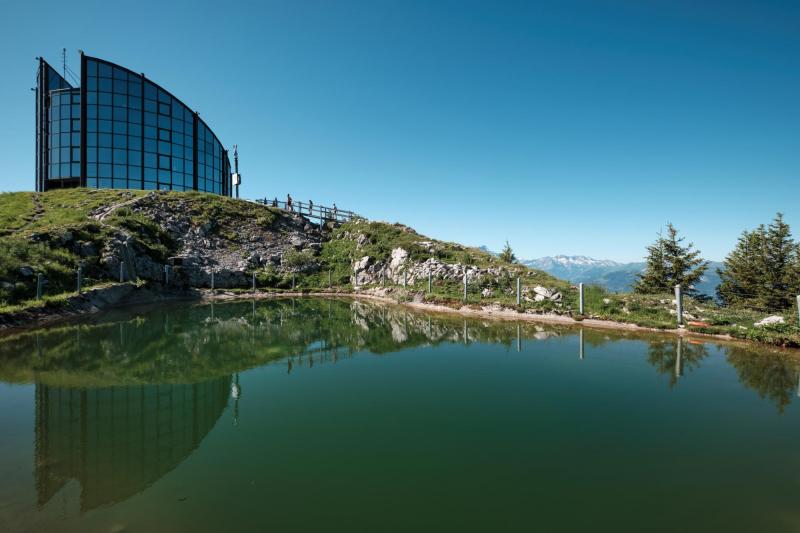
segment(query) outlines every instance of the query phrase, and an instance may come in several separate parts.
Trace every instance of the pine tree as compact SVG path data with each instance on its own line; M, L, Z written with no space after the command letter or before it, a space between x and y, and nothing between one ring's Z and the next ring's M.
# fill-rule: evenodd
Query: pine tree
M517 259L508 241L507 240L503 249L499 255L499 258L503 261L509 263L514 263Z
M783 215L779 212L767 228L763 225L750 232L745 231L739 239L736 247L726 258L723 269L719 271L722 281L718 289L718 294L725 303L744 306L767 311L776 311L786 309L793 305L795 296L800 290L800 252L797 244L792 240L790 227L783 221Z
M764 300L767 309L772 310L786 309L792 305L798 287L797 278L797 260L798 246L792 239L790 227L784 222L782 213L777 213L776 217L768 227L765 236L765 254L766 268L764 272Z
M763 308L766 304L758 299L763 299L763 273L766 267L764 248L766 239L766 228L762 225L752 231L744 231L738 240L735 249L724 259L723 268L717 269L721 282L717 289L717 294L726 305L747 305L754 307Z
M640 275L634 288L635 292L652 294L657 293L671 292L675 285L681 285L685 294L691 295L697 293L694 287L708 268L708 262L702 259L700 251L694 249L693 242L683 246L684 237L678 237L678 231L672 224L668 222L666 238L660 233L655 243L648 247L647 265L644 273Z

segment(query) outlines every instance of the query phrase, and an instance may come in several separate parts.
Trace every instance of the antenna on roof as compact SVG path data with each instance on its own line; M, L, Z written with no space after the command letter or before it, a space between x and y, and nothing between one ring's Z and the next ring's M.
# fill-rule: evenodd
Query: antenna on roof
M234 145L234 172L232 176L232 181L235 188L236 194L236 198L239 199L239 186L241 182L241 177L239 173L238 164L238 145Z
M65 80L66 78L66 48L62 48L62 76Z

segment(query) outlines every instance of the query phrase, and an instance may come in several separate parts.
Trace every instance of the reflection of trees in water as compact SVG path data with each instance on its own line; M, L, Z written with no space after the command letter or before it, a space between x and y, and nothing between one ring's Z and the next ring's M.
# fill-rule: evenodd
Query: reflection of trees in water
M660 374L665 374L669 376L669 386L673 387L681 376L699 367L701 361L708 356L708 351L704 344L700 344L689 342L679 337L675 339L662 339L651 341L648 347L647 361L655 367Z
M767 398L775 404L781 414L791 401L792 397L798 389L798 363L786 354L779 352L756 352L745 347L733 346L727 348L727 360L737 371L740 382L757 392L761 398Z
M0 339L0 378L7 381L36 381L56 385L79 386L102 386L139 383L181 383L202 381L289 357L302 357L312 364L314 360L334 360L362 350L380 354L417 346L447 342L471 343L475 342L498 343L511 347L520 337L542 339L560 335L563 329L530 324L469 319L446 315L433 316L404 308L356 301L299 298L293 299L164 307L121 320L41 330Z
M107 504L122 501L139 492L169 472L189 456L216 423L227 404L230 377L221 377L208 382L185 385L143 385L86 389L56 387L44 385L36 385L35 448L35 477L39 505L44 505L71 479L76 479L81 485L80 508L82 512Z

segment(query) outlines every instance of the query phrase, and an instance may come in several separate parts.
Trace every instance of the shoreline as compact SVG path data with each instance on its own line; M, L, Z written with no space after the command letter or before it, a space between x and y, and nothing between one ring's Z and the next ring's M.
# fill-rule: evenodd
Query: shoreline
M86 290L83 294L68 297L62 307L49 308L45 306L0 316L0 337L18 332L57 324L95 315L107 310L150 306L159 303L229 301L251 299L278 299L303 297L324 298L350 298L406 307L420 311L494 320L547 324L595 329L671 335L687 338L775 349L799 355L800 349L780 346L739 338L726 334L696 332L681 328L662 329L615 321L589 318L577 320L572 317L550 313L539 313L521 312L495 303L482 306L478 309L465 305L456 307L417 300L401 301L386 295L360 291L313 291L299 292L287 291L231 292L224 289L189 289L174 291L165 291L158 287L139 286L133 283L123 283Z

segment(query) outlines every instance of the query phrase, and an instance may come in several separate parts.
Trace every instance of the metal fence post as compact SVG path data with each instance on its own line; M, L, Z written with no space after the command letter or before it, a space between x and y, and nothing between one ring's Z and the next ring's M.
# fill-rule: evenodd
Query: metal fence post
M124 271L125 263L124 261L120 261L120 265L119 278L120 283L124 282Z
M428 293L432 293L432 274L430 270L428 273Z
M77 269L77 278L76 282L77 288L77 294L82 294L82 266L79 265Z
M38 300L42 298L42 291L43 277L41 273L37 273L36 292L36 299Z
M521 303L521 281L520 277L517 277L516 282L516 304L518 307Z
M682 294L682 290L680 285L676 285L675 288L676 310L677 324L682 326L683 322L683 309Z
M254 295L256 291L256 275L254 271L252 274L252 291Z
M797 295L796 300L797 298L798 314L798 325L800 325L800 295Z
M215 289L215 272L213 268L211 270L211 281L210 283L212 291Z
M463 299L465 303L467 300L468 280L466 271L465 271L463 279Z
M578 284L579 294L579 312L582 316L584 313L584 286L583 282Z

